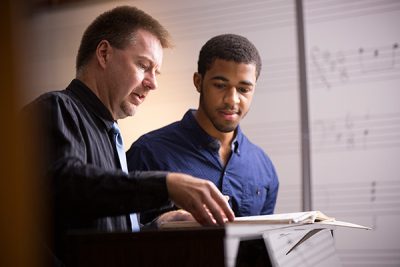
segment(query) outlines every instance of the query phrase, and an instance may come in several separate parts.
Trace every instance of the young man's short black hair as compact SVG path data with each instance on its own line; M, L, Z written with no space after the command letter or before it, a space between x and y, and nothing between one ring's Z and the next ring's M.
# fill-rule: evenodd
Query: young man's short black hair
M255 46L246 38L242 36L234 34L223 34L214 37L207 41L201 49L199 54L198 65L198 72L204 77L205 72L210 68L213 62L217 59L221 59L229 61L233 61L238 63L253 64L256 66L256 79L258 79L261 69L262 64L260 56Z

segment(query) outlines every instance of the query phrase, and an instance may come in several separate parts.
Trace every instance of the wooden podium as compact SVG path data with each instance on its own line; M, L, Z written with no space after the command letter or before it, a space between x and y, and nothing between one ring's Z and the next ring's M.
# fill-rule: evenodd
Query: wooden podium
M313 224L278 227L267 225L237 225L221 227L204 227L156 230L149 230L136 233L109 233L87 232L74 232L69 234L67 240L67 266L87 267L92 266L116 266L120 267L131 266L216 266L221 267L274 266L297 267L323 266L336 267L341 265L335 249L334 241L332 236L333 226ZM321 231L288 254L296 243L315 230Z
M76 232L69 234L67 243L68 248L67 253L67 266L87 267L92 266L100 267L105 266L109 267L114 266L205 266L225 266L224 257L224 241L225 231L223 227L216 228L183 229L177 230L158 230L144 231L137 233L102 233Z

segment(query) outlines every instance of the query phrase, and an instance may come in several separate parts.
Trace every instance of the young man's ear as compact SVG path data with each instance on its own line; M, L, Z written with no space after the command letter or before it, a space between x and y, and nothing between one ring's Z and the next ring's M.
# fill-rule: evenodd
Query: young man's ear
M200 92L201 92L201 91L202 75L197 72L195 72L193 76L193 80L194 86L195 86L197 91Z
M105 66L109 58L110 53L112 48L110 44L107 40L103 40L101 41L100 41L96 49L96 57L97 61L101 67L105 68Z

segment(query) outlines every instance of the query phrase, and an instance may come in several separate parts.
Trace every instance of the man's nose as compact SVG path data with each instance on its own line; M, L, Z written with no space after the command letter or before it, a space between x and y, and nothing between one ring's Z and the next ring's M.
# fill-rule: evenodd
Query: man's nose
M229 88L226 91L224 98L224 102L227 104L228 104L233 107L234 106L240 102L239 95L236 89L237 88L233 86Z
M155 72L148 72L145 77L143 81L143 86L150 90L155 90L158 86L157 80Z

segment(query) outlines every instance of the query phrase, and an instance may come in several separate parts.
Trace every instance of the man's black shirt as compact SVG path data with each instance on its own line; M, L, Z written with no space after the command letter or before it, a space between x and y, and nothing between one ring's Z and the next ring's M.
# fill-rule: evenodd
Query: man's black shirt
M84 83L75 78L65 90L44 94L26 107L23 113L30 118L38 118L36 127L40 131L36 136L40 154L35 155L41 159L41 173L44 180L44 190L51 214L55 252L62 260L64 248L64 239L69 230L86 229L105 231L129 231L130 225L127 214L137 212L159 208L168 204L168 194L166 186L166 172L131 172L127 174L121 170L111 130L114 121L110 112L99 99Z

